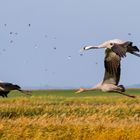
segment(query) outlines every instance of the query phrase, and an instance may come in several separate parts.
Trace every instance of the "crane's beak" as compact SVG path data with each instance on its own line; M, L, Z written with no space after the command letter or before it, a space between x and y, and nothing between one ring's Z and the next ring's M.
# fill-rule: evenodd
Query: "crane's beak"
M98 47L96 46L84 46L81 50L80 48L80 52L82 52L86 50L94 49L98 49Z

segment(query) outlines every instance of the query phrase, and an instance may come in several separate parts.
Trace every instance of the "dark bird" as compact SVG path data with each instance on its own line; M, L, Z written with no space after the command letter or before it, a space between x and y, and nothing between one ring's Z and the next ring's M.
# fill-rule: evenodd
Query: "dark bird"
M133 46L133 42L128 41L124 41L117 39L113 39L115 40L110 40L98 46L85 46L85 47L81 49L84 50L95 49L102 48L106 48L105 53L104 63L105 71L104 77L102 82L98 84L93 88L89 89L80 88L76 93L80 93L86 91L96 90L100 90L104 92L114 92L130 97L135 98L135 96L129 95L125 93L125 89L123 85L118 85L120 80L120 76L121 70L120 66L121 64L121 58L126 57L126 53L130 53L135 55L139 57L140 57L140 54L139 54L135 52L139 52L139 49L135 46Z
M13 43L13 40L10 40L10 43Z
M6 82L0 82L0 96L5 97L9 97L7 96L9 92L13 90L17 90L21 92L22 93L29 95L32 95L28 93L31 91L24 90L23 91L19 85L18 85Z

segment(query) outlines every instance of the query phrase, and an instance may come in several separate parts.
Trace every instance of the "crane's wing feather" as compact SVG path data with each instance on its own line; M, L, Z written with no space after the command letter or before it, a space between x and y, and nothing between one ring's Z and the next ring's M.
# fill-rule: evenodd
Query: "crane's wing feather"
M115 53L111 50L110 49L106 49L105 54L104 67L105 65L105 72L103 82L105 83L117 85L119 83L120 77L120 71L121 71L120 67L120 63L121 59L120 56Z
M113 53L114 52L121 57L125 57L127 52L128 52L135 55L135 52L139 52L139 48L138 50L137 46L133 46L133 42L127 41L121 44L114 43L111 49L112 49ZM139 54L136 54L136 56L139 56Z
M128 46L132 46L132 42L126 41L128 42L125 42L121 44L114 43L111 49L112 49L113 53L114 52L121 57L125 57L126 55L127 50Z
M129 46L128 45L127 50L129 53L135 52L139 52L140 51L137 46Z

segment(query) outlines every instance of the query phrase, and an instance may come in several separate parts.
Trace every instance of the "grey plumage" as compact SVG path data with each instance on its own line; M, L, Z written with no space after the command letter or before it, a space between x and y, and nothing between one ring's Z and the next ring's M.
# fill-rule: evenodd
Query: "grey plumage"
M105 54L104 64L105 70L103 82L106 83L111 84L118 85L120 78L120 70L121 72L120 64L121 58L109 49L106 49Z

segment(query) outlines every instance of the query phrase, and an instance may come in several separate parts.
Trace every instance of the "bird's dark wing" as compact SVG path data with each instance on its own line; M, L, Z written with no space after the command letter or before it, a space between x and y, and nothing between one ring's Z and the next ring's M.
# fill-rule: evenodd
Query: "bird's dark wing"
M0 86L6 87L10 87L14 85L12 83L2 82L1 84L0 82Z
M19 90L20 88L20 86L12 84L12 83L5 82L1 82L0 85L1 88L5 89L5 91L15 90Z
M0 82L0 96L2 93L3 97L5 95L6 97L8 93L12 90L17 90L27 95L32 95L30 93L31 91L20 89L22 88L18 85L10 83L4 82Z
M127 48L127 52L131 53L134 52L139 52L140 51L137 46L128 46Z
M128 46L132 47L132 45L133 43L129 41L125 42L121 44L114 43L111 49L112 49L113 53L114 52L121 57L125 57L126 56L126 52L128 52Z
M121 57L115 53L111 50L110 49L106 49L105 54L104 67L105 65L105 72L103 82L105 83L117 85L119 83L120 77L120 70L121 72L120 65Z
M105 55L104 64L106 71L112 74L115 73L117 73L117 69L120 64L121 58L120 56L115 53L111 50L110 49L106 49L105 51Z
M140 51L137 46L133 46L133 42L128 41L126 42L125 42L121 44L114 43L111 49L111 50L121 57L125 57L127 52L128 52L139 57L140 57L140 54L135 53Z
M2 91L6 91L7 90L8 92L7 88L9 84L10 84L11 87L11 84L9 83L0 82L0 90Z
M127 52L128 52L137 56L140 57L140 54L135 53L135 52L139 52L140 50L136 47L138 46L133 46L133 42L127 41L121 44L114 43L111 49L112 49L113 53L114 52L121 57L125 57Z

